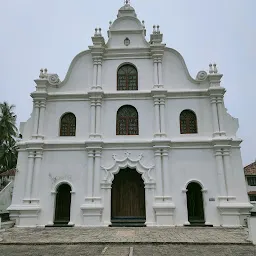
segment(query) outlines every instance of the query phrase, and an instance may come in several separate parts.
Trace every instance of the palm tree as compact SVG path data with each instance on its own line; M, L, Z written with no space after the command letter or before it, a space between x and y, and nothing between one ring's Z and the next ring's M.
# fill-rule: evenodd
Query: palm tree
M4 103L0 103L0 143L2 143L4 141L8 141L16 137L17 135L17 128L15 124L16 120L16 116L13 110L15 107L14 105L10 105L6 102L2 102Z
M0 172L8 170L16 167L17 159L17 155L16 140L18 130L15 124L16 120L16 116L13 110L15 107L14 105L10 105L6 102L2 102L4 103L0 103Z

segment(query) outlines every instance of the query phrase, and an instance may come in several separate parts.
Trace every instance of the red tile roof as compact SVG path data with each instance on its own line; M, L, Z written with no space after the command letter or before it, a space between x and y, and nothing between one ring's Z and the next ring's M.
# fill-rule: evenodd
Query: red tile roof
M244 166L244 171L245 175L256 175L256 162L254 162L250 164L245 167Z
M250 191L249 193L248 191L248 195L256 195L256 191Z
M0 176L15 176L16 170L17 169L11 169L9 170L4 172L0 174Z

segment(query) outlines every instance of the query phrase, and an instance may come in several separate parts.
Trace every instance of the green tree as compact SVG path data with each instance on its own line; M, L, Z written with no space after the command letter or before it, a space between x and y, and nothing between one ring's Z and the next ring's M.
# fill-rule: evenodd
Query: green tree
M6 102L2 102L4 103L0 103L0 172L2 172L16 167L17 159L16 137L17 137L18 130L16 126L16 114L15 116L14 110L15 106L14 105L10 105Z

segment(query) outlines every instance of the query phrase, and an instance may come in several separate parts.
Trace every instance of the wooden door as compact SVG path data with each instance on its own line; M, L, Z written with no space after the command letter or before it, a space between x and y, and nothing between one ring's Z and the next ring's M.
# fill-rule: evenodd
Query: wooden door
M188 216L188 220L191 224L196 223L203 223L205 222L204 217L204 209L203 202L202 187L197 183L193 183L190 183L187 188L187 202Z
M56 224L60 223L63 224L68 224L70 220L70 214L71 196L71 187L67 184L63 184L59 186L57 190L55 206L55 218L54 223Z
M127 168L121 170L115 177L112 186L111 208L112 219L117 218L145 218L146 214L145 213L145 194L144 183L142 179L140 174L134 169Z

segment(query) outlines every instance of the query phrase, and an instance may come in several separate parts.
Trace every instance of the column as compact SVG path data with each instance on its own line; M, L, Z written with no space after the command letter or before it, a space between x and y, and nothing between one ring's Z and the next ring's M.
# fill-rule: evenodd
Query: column
M223 164L222 149L216 149L215 152L216 163L217 169L217 175L219 187L220 196L227 196L227 187L225 174L223 166Z
M104 202L103 219L103 224L106 228L107 227L111 224L111 184L107 183L102 183L101 186L102 190L103 188Z
M25 200L29 200L31 197L32 180L33 176L34 160L34 151L29 151L28 154L28 163L27 174L25 186Z
M99 135L101 134L101 100L97 100L96 103L96 134Z
M162 157L163 171L164 189L164 197L170 197L171 195L171 184L170 171L169 164L168 151L167 149L163 149L162 152ZM168 201L168 198L167 199Z
M86 197L88 198L88 202L90 202L92 201L93 193L93 176L94 160L94 154L93 150L89 150L88 153L88 162L87 175L87 179L85 184L87 184L87 193Z
M102 62L99 58L98 65L98 71L97 82L97 86L100 90L102 87Z
M161 134L165 134L165 100L166 99L162 98L160 100L160 120L161 118L160 122L161 126L160 128Z
M156 196L158 197L162 197L164 195L163 186L162 168L161 163L161 150L159 149L155 149L155 153L154 151L155 157L155 170L156 188Z
M40 174L42 158L43 155L42 151L37 151L35 157L35 162L33 176L32 194L32 198L34 199L38 199L39 194L40 180Z
M94 89L97 85L97 59L93 59L94 64L93 69L93 87Z
M183 189L182 191L183 197L183 202L182 206L183 204L183 209L185 210L181 211L184 213L184 221L185 219L184 225L190 225L190 221L189 223L188 218L187 201L187 191L188 191L187 189Z
M157 98L155 98L154 101L155 117L155 130L156 128L155 134L158 135L160 134L160 120L159 105L159 99Z
M34 104L33 119L33 136L35 136L36 137L38 133L38 129L39 115L39 102L35 100L34 99Z
M217 102L215 97L211 97L211 104L213 119L213 132L215 135L219 133L219 127L218 118L217 107L216 102Z
M149 184L145 184L145 190L146 208L146 226L154 226L155 222L155 216L153 206L154 198L154 194L155 184L147 183Z
M162 60L160 57L158 60L158 73L159 85L163 86L163 80L162 65Z
M154 60L154 85L157 86L159 84L158 79L158 63L157 58L154 58L153 62Z
M100 188L101 180L101 174L100 176L101 171L100 167L101 157L101 150L96 150L95 153L95 158L94 175L94 192L93 197L99 198L99 202L100 201L101 193L101 186Z
M224 122L224 111L223 106L224 108L223 103L223 95L222 97L218 97L217 99L217 103L218 115L219 123L220 133L223 135L225 135Z
M232 195L232 185L234 181L232 173L231 165L230 160L230 150L228 149L223 149L223 157L224 165L227 187L227 195L230 196Z
M45 114L46 102L42 101L40 104L40 108L39 123L38 134L41 136L43 136L43 132L44 118Z
M96 105L96 101L93 99L91 99L91 111L90 115L91 114L90 118L91 120L90 119L91 123L91 129L90 134L93 135L95 134L95 119L96 109L95 111Z

